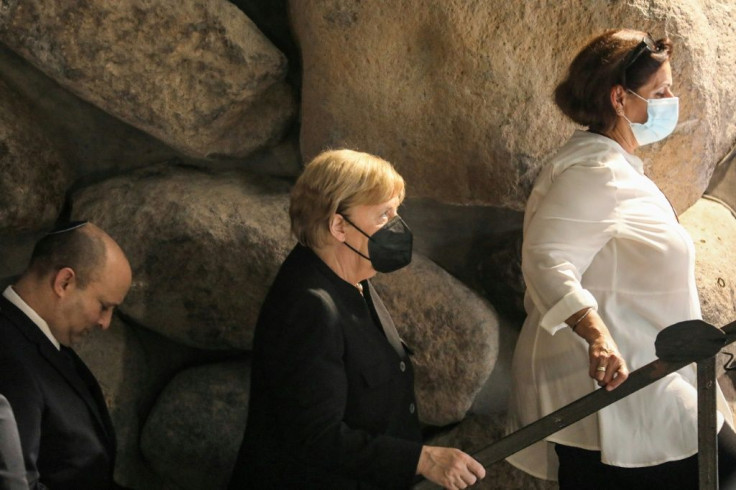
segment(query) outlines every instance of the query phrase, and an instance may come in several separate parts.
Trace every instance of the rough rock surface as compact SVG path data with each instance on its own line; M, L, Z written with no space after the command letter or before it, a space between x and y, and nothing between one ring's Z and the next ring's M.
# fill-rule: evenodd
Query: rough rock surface
M481 415L496 415L506 413L511 387L511 367L514 350L522 324L515 320L511 320L507 317L501 316L498 328L499 345L497 359L491 372L480 391L476 394L469 413Z
M44 235L47 230L39 232L4 234L0 234L0 270L0 288L4 289L3 285L13 282L16 276L20 275L25 269L29 262L32 251L36 241Z
M440 426L459 421L464 417L495 364L498 354L498 319L492 306L435 264L419 254L414 254L411 266L390 274L378 274L373 282L391 315L402 338L414 352L415 384L420 419L426 423Z
M725 157L721 165L717 167L711 180L707 192L708 194L719 199L732 209L736 210L736 143L731 153Z
M242 361L231 361L188 369L176 376L161 394L144 427L141 442L141 448L146 458L159 474L174 488L186 490L216 489L225 488L230 476L244 432L247 411L250 373L249 363Z
M161 165L141 170L88 187L73 196L72 214L75 219L90 219L116 239L128 256L133 270L133 284L121 310L141 324L189 346L213 349L249 349L260 306L279 266L294 243L289 235L288 216L288 186L282 182L240 172L210 173L190 168L170 167Z
M736 319L736 247L736 218L726 206L708 199L700 199L697 203L680 216L680 221L692 237L696 250L696 278L704 320L720 328ZM716 368L719 381L727 399L731 402L732 408L736 409L736 376L735 371L725 371L724 367L730 359L723 353L718 356ZM736 355L736 344L730 344L723 351Z
M45 134L43 126L35 116L31 107L4 83L0 81L0 231L12 232L40 230L51 225L56 218L63 204L65 191L71 181L67 166L58 150Z
M736 218L727 207L708 199L702 199L680 216L680 221L692 237L696 250L696 277L703 316L706 321L720 327L736 319L736 247Z
M0 72L4 81L14 91L29 101L38 120L43 122L43 128L64 155L72 174L84 178L92 174L143 166L173 158L181 154L148 134L127 124L70 92L0 42Z
M239 9L225 0L187 0L179 2L142 2L135 0L98 0L87 2L48 2L32 0L6 3L0 11L0 40L72 92L134 126L147 132L188 155L198 157L220 155L242 157L261 147L276 142L282 135L295 112L291 89L283 82L287 67L286 59Z
M472 415L448 432L437 436L429 440L428 444L453 447L459 448L471 454L491 444L505 435L505 419L502 415L490 416ZM517 469L503 460L486 468L486 478L471 488L481 490L533 490L554 490L558 488L558 483L537 479Z
M347 146L375 153L393 162L409 183L410 195L463 204L479 203L522 210L533 179L546 156L566 140L574 128L552 104L551 94L573 57L589 37L611 27L630 26L673 38L677 47L672 69L681 105L680 124L671 138L642 153L651 173L679 210L685 209L700 197L718 160L727 152L736 136L736 50L730 49L736 5L725 2L696 3L689 0L664 0L621 2L491 2L448 0L399 0L395 2L363 2L356 0L290 0L290 16L302 53L303 73L301 146L306 160L325 147Z

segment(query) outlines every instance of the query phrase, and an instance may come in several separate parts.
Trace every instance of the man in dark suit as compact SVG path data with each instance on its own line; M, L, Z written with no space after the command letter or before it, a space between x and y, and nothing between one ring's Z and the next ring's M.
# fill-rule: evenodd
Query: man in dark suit
M0 298L0 391L10 402L17 421L28 480L31 489L74 490L102 490L114 488L113 473L115 454L114 432L101 390L95 378L69 345L94 328L105 329L109 326L113 309L124 300L131 283L131 268L123 252L113 239L93 224L80 222L48 234L36 244L28 268L14 285L7 287Z
M11 408L7 400L4 396L0 395L0 490L28 490L28 486L25 474L19 436L14 416Z

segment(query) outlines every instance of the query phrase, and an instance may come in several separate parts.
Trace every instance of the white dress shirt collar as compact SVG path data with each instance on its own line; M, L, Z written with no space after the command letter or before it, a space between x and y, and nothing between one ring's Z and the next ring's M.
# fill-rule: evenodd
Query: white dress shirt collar
M591 140L596 140L600 143L614 149L621 154L624 158L639 174L644 175L644 166L643 161L639 157L628 152L617 142L609 137L588 131L576 130L570 140L586 146L590 144Z
M3 293L2 293L5 298L17 307L39 328L58 350L60 350L60 342L55 338L51 332L47 322L38 315L15 291L11 286L7 286Z

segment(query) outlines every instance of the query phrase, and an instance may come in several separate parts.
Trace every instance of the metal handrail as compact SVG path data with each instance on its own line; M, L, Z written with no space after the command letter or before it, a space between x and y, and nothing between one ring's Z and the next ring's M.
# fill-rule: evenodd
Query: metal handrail
M715 356L722 348L736 340L736 320L719 329L723 334L722 341L715 343L709 337L708 355L703 357L702 350L691 349L692 345L697 344L697 339L682 338L678 344L680 351L677 356L663 356L630 373L628 379L617 388L610 391L599 389L520 429L498 440L473 454L474 458L486 467L505 459L513 454L641 389L694 362L698 363L698 379L699 485L700 490L718 490L717 471L717 451L715 401L716 397ZM696 320L674 325L663 330L660 334L681 324L698 325L718 329L702 321ZM414 485L414 490L425 490L438 487L426 480Z

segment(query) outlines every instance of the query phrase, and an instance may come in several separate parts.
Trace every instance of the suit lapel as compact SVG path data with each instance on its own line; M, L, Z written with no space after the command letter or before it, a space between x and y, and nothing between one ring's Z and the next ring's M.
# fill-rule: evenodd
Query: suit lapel
M86 365L73 349L66 347L62 347L66 354L72 361L79 378L87 389L82 395L88 405L103 429L113 448L115 447L114 434L114 430L102 391L97 380Z
M44 344L39 344L40 353L63 377L85 403L107 439L111 439L112 434L109 423L109 416L105 417L101 414L108 415L104 405L104 399L98 384L91 373L81 360L72 349L62 346L62 351L58 351L49 341Z
M367 285L368 297L369 302L372 304L385 335L391 345L401 359L406 359L406 353L393 321L382 301L369 281L364 281Z

